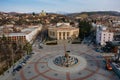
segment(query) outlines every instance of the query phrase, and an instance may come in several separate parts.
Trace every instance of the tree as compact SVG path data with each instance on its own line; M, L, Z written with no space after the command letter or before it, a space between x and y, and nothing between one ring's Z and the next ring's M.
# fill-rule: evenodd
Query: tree
M32 15L35 16L35 12L33 12Z
M2 43L6 42L7 39L5 35L3 34L1 39Z
M6 70L12 65L14 64L14 62L21 58L21 57L24 52L23 53L24 45L22 41L22 38L20 39L16 42L12 42L8 39L10 38L7 38L4 34L0 40L0 74L1 74ZM28 42L25 46L25 50L27 51L27 54L31 52L32 50L32 45L29 43Z
M89 36L90 32L91 32L92 26L89 22L85 21L79 21L79 31L80 29L79 33L79 37L82 39L85 37Z
M29 42L25 44L27 45L24 46L24 49L27 53L28 55L32 50L32 46Z

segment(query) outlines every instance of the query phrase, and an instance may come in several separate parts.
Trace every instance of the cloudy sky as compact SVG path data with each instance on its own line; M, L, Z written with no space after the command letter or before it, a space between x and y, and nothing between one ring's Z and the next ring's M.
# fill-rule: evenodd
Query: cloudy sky
M47 12L75 12L90 11L119 11L120 13L120 0L0 0L0 11L9 12L41 12L41 10L45 10Z

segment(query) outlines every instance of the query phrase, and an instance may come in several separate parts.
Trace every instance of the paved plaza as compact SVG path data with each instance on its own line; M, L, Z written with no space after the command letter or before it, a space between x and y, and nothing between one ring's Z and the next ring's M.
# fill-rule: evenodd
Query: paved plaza
M64 55L64 48L62 44L58 45L43 45L43 49L39 49L37 46L33 45L33 52L35 52L35 53L32 57L22 69L13 76L14 75L9 75L11 76L7 79L10 80L120 80L113 71L109 71L105 69L105 64L103 60L104 60L100 53L95 52L92 48L92 47L84 45L85 44L67 44L67 50L70 50L70 54L72 55L76 55L81 57L85 59L86 61L86 67L83 67L85 68L81 70L76 72L66 72L61 70L57 70L49 67L48 64L49 60L50 60L56 56L59 55ZM85 64L81 62L80 64Z

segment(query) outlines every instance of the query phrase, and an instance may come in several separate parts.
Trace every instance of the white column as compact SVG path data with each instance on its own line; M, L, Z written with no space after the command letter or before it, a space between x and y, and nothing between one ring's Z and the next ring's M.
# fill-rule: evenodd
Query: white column
M67 39L67 32L65 32L65 39Z

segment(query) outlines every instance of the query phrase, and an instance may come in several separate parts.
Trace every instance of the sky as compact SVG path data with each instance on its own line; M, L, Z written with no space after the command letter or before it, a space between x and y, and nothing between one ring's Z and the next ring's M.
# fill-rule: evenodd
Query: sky
M79 12L88 11L86 12L93 11L119 11L120 13L120 0L0 0L0 11L7 12L19 12L23 13L26 12L24 13L31 12L41 12L43 10L47 12L65 12L70 13Z

